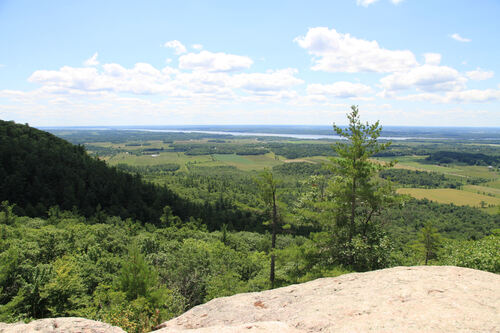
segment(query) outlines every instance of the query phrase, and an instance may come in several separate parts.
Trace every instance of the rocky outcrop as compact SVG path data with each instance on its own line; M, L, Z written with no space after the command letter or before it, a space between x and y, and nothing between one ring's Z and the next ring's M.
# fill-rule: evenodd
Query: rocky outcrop
M257 293L247 293L216 299L194 308L182 315L160 325L154 333L225 333L242 332L257 333L358 332L500 332L500 275L471 269L446 266L426 266L422 267L399 267L364 273L352 273L333 278L324 278L309 282ZM0 324L0 333L124 333L122 329L106 324L81 318L54 318L34 321L28 324Z
M305 283L257 293L240 294L229 297L215 299L203 305L197 306L184 314L161 325L155 333L175 332L179 333L270 332L434 332L500 332L500 275L471 269L445 266L427 266L423 267L399 267L364 273L348 274L334 278L325 278Z
M22 323L6 324L0 323L0 333L126 333L122 329L111 325L96 321L81 318L71 317L61 318L44 319L33 321L27 324Z

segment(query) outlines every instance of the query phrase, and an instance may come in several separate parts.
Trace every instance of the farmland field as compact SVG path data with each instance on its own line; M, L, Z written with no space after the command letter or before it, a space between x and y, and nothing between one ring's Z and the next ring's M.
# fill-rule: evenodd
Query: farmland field
M219 141L202 138L189 138L173 141L155 140L141 140L116 143L104 140L100 142L91 142L89 149L105 149L98 155L110 165L125 164L140 167L167 164L177 164L181 167L177 172L189 172L192 166L202 167L231 166L243 171L258 171L285 163L298 162L305 162L317 164L328 163L330 158L326 156L307 156L292 158L274 154L272 147L267 154L247 155L233 153L217 154L213 153L199 154L192 154L186 151L172 151L178 145L189 147L211 146L220 144L224 147L240 147L247 145L255 147L256 143L265 147L266 139L244 138L225 138ZM439 165L426 160L428 155L407 155L394 157L379 157L374 160L383 162L398 161L394 168L407 170L432 172L445 175L450 179L463 184L460 189L444 188L399 188L398 193L407 194L418 199L424 198L441 203L450 203L478 207L487 212L495 213L500 203L500 181L498 173L491 170L484 165L443 164ZM330 145L329 141L311 140L293 140L285 139L281 141L273 139L273 141L293 146L304 144ZM414 142L407 142L406 147L417 147L420 143ZM154 149L160 150L155 153ZM154 177L155 181L160 180Z
M410 188L401 188L396 191L401 194L407 194L418 199L426 199L441 203L452 203L456 205L470 206L477 207L481 207L482 200L486 205L500 205L500 198L454 189L432 189Z

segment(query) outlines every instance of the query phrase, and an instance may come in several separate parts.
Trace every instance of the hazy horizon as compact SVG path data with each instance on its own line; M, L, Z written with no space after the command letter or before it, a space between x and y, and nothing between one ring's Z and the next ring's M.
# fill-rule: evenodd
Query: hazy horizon
M5 52L0 53L0 119L41 126L129 126L138 124L205 125L229 125L235 123L246 125L295 125L344 124L351 105L359 105L362 120L372 122L378 120L385 126L489 127L500 123L500 39L493 31L500 31L500 1L486 0L479 3L450 1L402 0L289 1L285 3L258 1L247 3L220 0L211 2L191 0L176 3L160 1L136 2L125 1L43 2L30 0L0 1L0 46Z

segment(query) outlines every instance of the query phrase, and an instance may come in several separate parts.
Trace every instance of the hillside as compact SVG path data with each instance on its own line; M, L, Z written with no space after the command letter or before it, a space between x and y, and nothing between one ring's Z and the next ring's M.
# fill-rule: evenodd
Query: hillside
M63 210L76 210L86 216L91 216L101 211L109 215L138 219L144 222L157 222L165 205L171 206L175 214L185 218L192 212L196 210L165 187L159 187L143 182L140 176L129 174L107 166L103 161L90 157L82 146L73 145L49 133L24 125L16 124L12 122L0 121L0 180L0 202L6 200L17 205L15 211L18 215L45 216L49 208L56 205Z
M399 267L363 273L346 274L335 278L324 278L304 283L257 293L248 293L215 299L159 326L155 333L195 332L200 333L261 332L305 333L310 332L498 332L500 328L500 298L500 275L470 269L448 266L415 266L411 267ZM57 333L63 332L70 333L82 332L117 333L123 331L116 327L80 318L40 319L29 324L0 324L0 333L36 332Z

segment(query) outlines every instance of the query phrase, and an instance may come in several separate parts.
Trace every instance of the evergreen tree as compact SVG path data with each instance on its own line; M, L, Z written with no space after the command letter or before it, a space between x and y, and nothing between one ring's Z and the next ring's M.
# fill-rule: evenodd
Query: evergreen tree
M376 217L390 204L396 201L390 182L380 179L376 176L380 170L390 167L392 163L385 164L375 163L370 159L373 155L384 151L391 143L379 143L378 139L382 128L378 122L371 125L360 122L359 111L356 106L352 106L351 111L347 116L350 123L345 129L334 125L334 130L342 139L333 146L338 157L332 157L331 162L326 168L331 172L326 175L327 186L320 186L317 180L318 176L314 178L310 192L305 194L299 203L299 208L306 221L318 221L325 232L317 235L317 240L325 250L325 261L332 264L348 266L356 270L367 270L380 268L386 266L390 250L390 242Z
M439 248L440 244L440 236L436 229L433 225L433 221L428 221L421 230L419 237L419 241L423 249L425 256L425 265L427 265L430 259L434 259L437 258L437 252Z
M261 191L260 195L266 207L267 212L271 219L271 251L270 278L271 288L274 288L275 282L275 259L276 237L278 230L280 219L278 212L277 191L278 180L275 179L272 172L267 169L260 173L258 180L256 180L260 187Z

